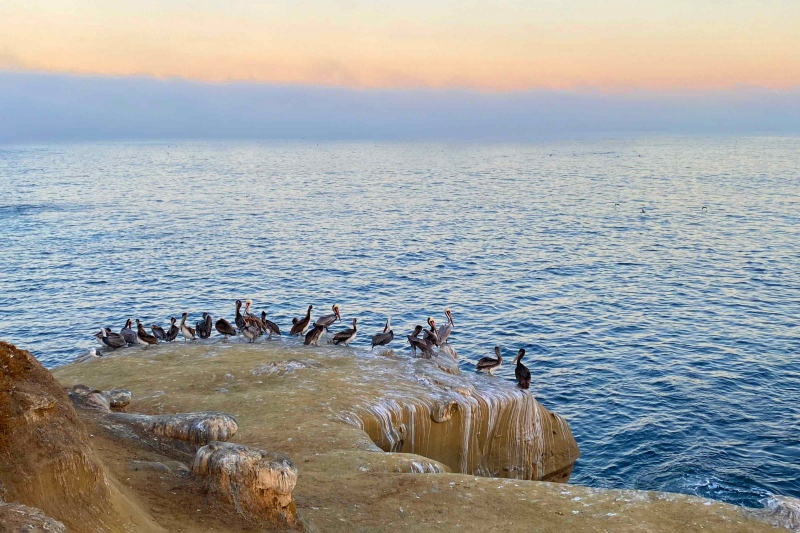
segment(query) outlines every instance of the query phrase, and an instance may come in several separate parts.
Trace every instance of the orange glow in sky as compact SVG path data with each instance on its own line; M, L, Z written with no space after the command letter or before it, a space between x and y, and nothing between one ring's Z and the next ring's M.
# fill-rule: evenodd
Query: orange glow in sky
M796 0L715 0L499 1L447 1L277 0L272 2L147 0L136 2L116 0L44 0L40 2L8 0L0 4L0 69L185 78L212 81L242 80L354 87L458 87L492 91L537 88L595 87L608 90L635 88L658 89L714 89L750 85L777 88L800 87L800 3Z

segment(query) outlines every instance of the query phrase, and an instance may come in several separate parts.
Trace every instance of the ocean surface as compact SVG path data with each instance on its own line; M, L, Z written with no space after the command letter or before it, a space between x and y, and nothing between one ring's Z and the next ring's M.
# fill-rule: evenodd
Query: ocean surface
M233 300L250 298L283 328L310 303L322 314L339 302L345 323L357 316L362 333L354 346L364 350L389 314L399 339L430 315L442 323L446 306L452 308L456 327L451 338L466 372L498 343L508 357L521 346L528 350L533 392L545 406L567 417L582 451L571 482L594 486L677 491L755 507L768 494L800 495L800 137L643 137L622 139L542 142L525 144L165 142L0 146L0 337L32 351L47 367L63 364L97 344L92 335L106 324L118 330L128 317L164 324L185 310L193 323L202 311L233 318ZM513 379L513 367L508 364L493 379ZM411 353L398 338L392 346Z

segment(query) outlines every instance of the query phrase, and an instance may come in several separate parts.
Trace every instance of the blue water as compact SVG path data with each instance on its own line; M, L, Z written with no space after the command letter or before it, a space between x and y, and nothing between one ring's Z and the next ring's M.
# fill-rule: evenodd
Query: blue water
M285 328L310 302L325 310L338 301L346 320L356 315L365 333L379 332L388 313L399 336L450 306L457 326L451 340L468 372L472 363L501 343L507 355L526 346L536 397L568 419L582 451L571 482L596 486L679 491L755 506L770 492L800 497L800 138L651 138L520 144L230 143L135 143L0 147L0 337L30 350L49 367L65 363L95 344L92 334L103 324L120 328L128 316L161 323L187 309L193 322L203 310L232 317L235 298L250 298ZM499 378L512 380L512 367L501 368Z

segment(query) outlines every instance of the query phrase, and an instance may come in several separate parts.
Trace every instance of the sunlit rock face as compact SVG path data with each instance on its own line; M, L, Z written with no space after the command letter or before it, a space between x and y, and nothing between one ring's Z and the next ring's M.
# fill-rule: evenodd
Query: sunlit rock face
M294 524L296 520L296 507L291 496L297 481L297 468L286 456L231 443L213 442L198 450L192 468L194 474L204 478L206 490L222 499L235 505L237 511L249 517L257 519L262 518L286 524Z
M567 482L579 451L566 421L558 415L547 410L528 392L517 389L505 382L489 376L440 373L428 361L413 362L414 372L411 379L417 381L412 390L403 390L400 386L385 390L383 396L361 404L348 420L364 429L378 446L385 451L412 453L424 456L448 465L452 471L483 476ZM427 390L419 391L415 385L423 385Z
M89 442L89 435L64 391L47 370L29 353L0 341L0 484L3 499L39 509L44 514L29 513L27 517L35 522L28 531L47 530L58 531L60 522L70 531L94 531L147 530L150 524L131 506L107 480L102 463L97 458ZM3 512L9 516L19 516L20 509L5 507Z

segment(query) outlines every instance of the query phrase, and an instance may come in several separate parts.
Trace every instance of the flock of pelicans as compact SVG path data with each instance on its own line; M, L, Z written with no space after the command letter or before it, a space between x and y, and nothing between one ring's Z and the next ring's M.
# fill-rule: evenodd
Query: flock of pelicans
M179 324L175 317L171 317L171 326L166 330L155 323L150 326L152 334L147 332L139 319L135 320L137 328L133 329L132 320L128 319L118 335L109 328L103 328L95 336L100 343L112 350L128 346L140 345L146 347L160 341L173 342L180 335L187 341L210 338L214 329L225 338L242 335L252 343L265 334L269 339L274 335L282 335L279 326L266 318L266 312L262 311L260 315L251 312L251 301L247 299L242 312L242 301L237 299L234 325L223 317L214 322L209 313L202 313L202 320L196 322L194 328L187 324L188 313L183 313ZM445 309L446 323L438 328L432 317L427 320L430 330L417 325L412 334L405 336L416 357L418 349L422 356L430 358L433 354L433 348L448 345L448 340L454 326L451 310ZM333 305L331 314L323 315L312 323L311 316L313 305L309 305L304 317L294 317L289 335L304 336L304 344L317 346L323 332L335 323L342 320L338 305ZM514 360L516 377L519 387L528 390L531 380L530 370L521 362L526 350L520 349ZM353 342L358 332L357 319L353 318L351 327L335 333L329 343L346 346ZM492 373L503 363L500 346L494 348L496 357L482 357L476 365L478 371ZM395 338L388 317L382 332L372 336L372 347L388 345ZM457 358L453 350L449 348L448 352Z

